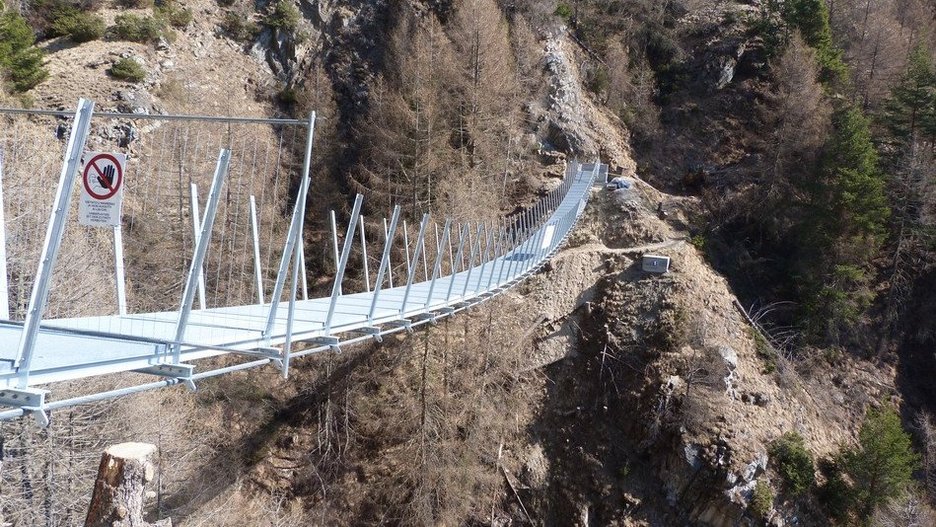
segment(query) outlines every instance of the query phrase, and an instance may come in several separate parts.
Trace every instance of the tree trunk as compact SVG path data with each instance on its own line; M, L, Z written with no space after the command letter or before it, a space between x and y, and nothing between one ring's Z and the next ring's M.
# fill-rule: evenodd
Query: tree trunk
M154 478L155 468L149 459L157 451L154 445L143 443L123 443L107 448L102 457L91 501L85 523L85 527L171 527L171 519L166 519L150 524L143 519L143 508L145 496L144 486Z

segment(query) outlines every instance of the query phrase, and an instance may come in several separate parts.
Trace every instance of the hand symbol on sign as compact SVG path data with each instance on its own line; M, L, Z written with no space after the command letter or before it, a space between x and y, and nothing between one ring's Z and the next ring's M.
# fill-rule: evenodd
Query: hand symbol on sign
M107 165L104 169L102 175L97 176L98 183L104 188L109 190L112 189L114 178L116 171L114 165Z

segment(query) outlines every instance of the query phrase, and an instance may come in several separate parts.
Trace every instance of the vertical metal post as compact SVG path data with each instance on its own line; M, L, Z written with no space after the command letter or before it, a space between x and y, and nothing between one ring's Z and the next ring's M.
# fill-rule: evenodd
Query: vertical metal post
M288 266L297 241L301 236L304 220L304 215L310 182L310 172L316 113L311 112L308 123L308 132L299 192L294 208L286 241L279 265L266 326L264 336L269 339L275 323L277 310L280 303Z
M481 264L479 270L477 283L473 291L479 291L483 279L487 261L487 256L490 246L489 236L490 234L486 222L482 222L484 238L483 251L480 253L479 260Z
M466 224L459 229L459 239L456 259L461 262L467 232L470 227ZM452 273L450 282L446 297L446 303L450 300L454 284L455 274L454 270Z
M298 247L299 270L301 287L303 300L308 300L308 287L307 280L306 261L304 247L304 237L300 237Z
M496 285L500 286L503 272L507 264L507 255L510 251L512 246L512 230L509 223L506 218L502 220L502 229L504 233L501 254L501 261L496 281Z
M503 282L503 274L504 270L508 265L507 259L507 254L511 252L514 240L514 232L513 227L509 227L505 226L506 231L505 234L505 247L502 256L501 265L498 271L497 285L500 286Z
M519 275L525 261L527 244L530 234L530 212L528 208L522 215L522 224L523 226L522 235L520 239L520 249L524 259L517 262L513 270L515 278Z
M221 149L209 193L204 220L202 221L200 235L194 251L183 294L173 349L173 363L179 363L181 347L197 286L198 276L207 252L224 178L227 172L231 154L231 150Z
M325 335L330 335L331 323L336 305L339 294L340 296L341 284L346 266L350 253L357 222L359 221L359 216L363 200L363 195L357 194L354 202L351 219L347 229L339 262L339 266L337 270L333 286L331 298L325 322Z
M449 270L449 274L454 274L454 260L452 244L453 242L453 237L449 235L449 240L448 247L450 266ZM455 226L452 227L455 229Z
M256 286L257 300L260 305L264 304L263 291L263 285L261 261L260 251L258 222L256 204L254 195L250 195L249 199L251 227L252 231L253 244L254 270Z
M456 259L452 263L452 267L451 274L456 274L463 263L463 256L461 251L459 250L456 255ZM462 247L463 243L465 229L463 224L459 223L458 234L459 236L457 245L460 249Z
M510 282L514 277L513 273L516 262L522 248L522 242L524 234L523 215L518 218L518 224L516 228L516 235L513 244L514 247L507 274L506 281Z
M392 264L390 260L390 255L388 252L387 259L387 263L389 272L387 274L390 288L393 289L393 269ZM383 226L385 237L385 246L389 245L391 239L388 230L387 219L383 217ZM399 207L396 205L395 209Z
M477 228L474 243L471 239L469 230L469 243L471 243L471 250L468 265L468 270L462 293L463 298L467 293L468 287L474 267L474 258L477 245L477 249L480 254L480 239L482 226L479 221Z
M304 220L304 207L299 216L299 225L291 268L292 272L291 281L291 290L288 300L286 330L285 340L281 356L281 377L284 379L288 378L290 364L293 329L295 321L295 313L297 298L297 287L301 277L304 298L307 298L307 288L305 275L304 244L303 230Z
M67 222L72 193L77 175L80 159L87 137L93 112L94 102L80 98L76 111L54 202L36 274L20 340L15 358L14 365L19 373L18 384L20 388L28 387L29 370L42 316L47 303L52 275Z
M502 223L497 221L497 238L494 247L494 256L492 259L492 266L490 275L485 289L490 291L494 279L497 260L497 258L503 256L503 247L502 247L504 235L504 231Z
M294 217L297 221L293 241L295 246L292 258L292 285L288 303L285 340L281 355L281 376L284 380L288 377L291 355L292 336L295 319L295 312L297 297L297 288L301 271L303 294L307 300L307 289L303 233L306 201L311 180L309 173L311 161L312 138L314 127L315 112L310 116L309 129L309 135L303 169L303 178L300 188L301 208L294 212ZM279 296L275 304L279 304ZM268 319L268 324L272 323Z
M6 253L6 243L3 189L4 157L4 151L0 146L0 318L6 320L10 320Z
M401 317L405 312L409 295L416 271L416 265L418 264L420 253L420 247L423 246L423 240L430 215L425 212L420 225L416 246L414 249L413 264L409 272L403 300L400 310Z
M403 223L404 251L407 269L407 277L411 272L411 262L409 250L408 232L408 228L406 220L404 218Z
M113 235L115 266L115 276L116 292L118 308L118 315L127 315L126 285L125 280L123 247L122 236L122 226L118 223L113 229Z
M338 267L340 258L339 253L338 245L337 228L335 211L331 209L329 213L330 219L330 223L332 234L334 260L336 268ZM343 294L340 285L338 295Z
M541 227L535 232L534 240L531 253L532 253L532 257L530 258L530 262L528 266L528 270L533 268L537 265L541 252L541 247L543 238L545 231L545 227Z
M424 280L428 280L428 253L426 252L425 241L425 236L423 236L417 243L421 249L423 254L423 258ZM414 265L418 263L418 259L414 257Z
M437 253L433 268L432 278L430 284L425 307L429 308L437 279L441 271L441 266L444 253L441 249L441 247L448 243L449 235L451 224L451 219L447 218L444 224L442 238L438 244L440 249Z
M368 259L366 243L365 226L364 217L362 214L359 218L359 226L361 234L361 241L363 265L363 269L365 280L366 292L371 292L368 263Z
M191 212L193 228L193 250L198 246L201 228L201 223L198 198L197 185L191 182L190 189ZM198 290L199 308L202 310L206 309L204 269L200 268L198 271Z
M371 306L368 313L368 322L373 325L373 318L379 295L381 291L383 278L384 273L390 270L390 277L393 271L389 269L390 265L390 255L392 247L392 243L398 223L401 212L401 207L397 204L394 208L389 231L386 228L386 219L384 219L385 235L385 245L375 284L375 288ZM392 278L389 285L392 289Z
M542 216L541 211L541 204L537 204L537 209L540 209L536 213L536 229L531 238L531 248L530 252L531 256L528 260L526 268L526 272L534 268L539 252L539 248L544 230L540 224L540 220Z

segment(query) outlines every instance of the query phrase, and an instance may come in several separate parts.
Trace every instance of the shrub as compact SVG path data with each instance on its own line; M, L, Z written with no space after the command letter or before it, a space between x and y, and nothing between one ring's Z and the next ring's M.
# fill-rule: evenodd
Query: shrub
M239 42L249 42L255 39L259 31L257 24L250 20L246 15L234 12L227 12L224 17L220 26L223 31L232 39Z
M769 484L762 480L757 480L751 500L750 505L751 510L757 518L764 518L770 511L773 507L774 496Z
M153 42L163 35L165 27L163 22L153 17L147 16L141 17L131 14L121 14L116 17L113 30L114 37L120 40L124 40L144 43Z
M610 76L607 67L602 65L596 68L593 72L588 81L588 89L597 95L600 95L608 89L610 85Z
M769 451L770 456L774 459L777 465L776 469L783 479L787 487L794 495L798 495L812 486L815 476L815 468L811 454L805 447L804 438L796 432L787 432L771 444Z
M266 17L264 21L269 27L289 32L293 32L298 26L300 19L300 13L297 7L288 0L278 0L273 6L272 10Z
M276 98L279 103L286 105L292 105L297 103L298 99L298 95L295 89L291 87L284 87L276 96Z
M153 0L117 0L117 4L121 7L134 9L133 8L139 9L152 7L154 4Z
M173 27L178 28L184 28L192 22L193 15L191 10L180 5L174 1L164 1L156 10L157 16Z
M777 353L763 335L756 328L750 328L750 335L754 341L756 354L763 362L764 369L761 371L765 374L770 374L777 371Z
M118 79L136 83L141 82L146 78L146 71L138 62L130 58L123 58L116 62L108 71L109 74Z
M572 7L568 4L563 2L558 3L554 14L559 17L564 19L567 23L573 15L573 11Z
M104 20L100 17L86 12L75 10L76 11L57 17L50 27L55 35L66 35L73 41L77 43L81 43L99 39L104 35L106 28Z
M217 0L217 3L222 7L230 7L234 5L236 1L237 0Z
M0 13L0 69L9 81L13 90L19 92L27 91L41 82L48 76L47 71L42 67L43 53L40 49L34 47L35 36L24 19L19 14L12 12Z

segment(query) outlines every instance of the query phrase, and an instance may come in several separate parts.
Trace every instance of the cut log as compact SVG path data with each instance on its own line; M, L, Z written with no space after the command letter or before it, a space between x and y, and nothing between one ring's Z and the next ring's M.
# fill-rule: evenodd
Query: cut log
M150 444L129 442L111 446L103 453L91 501L85 523L85 527L171 527L171 520L167 519L152 524L143 520L143 509L145 497L145 485L154 478L155 468L151 461L151 457L156 451L156 447Z

